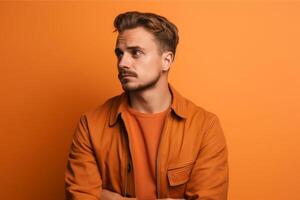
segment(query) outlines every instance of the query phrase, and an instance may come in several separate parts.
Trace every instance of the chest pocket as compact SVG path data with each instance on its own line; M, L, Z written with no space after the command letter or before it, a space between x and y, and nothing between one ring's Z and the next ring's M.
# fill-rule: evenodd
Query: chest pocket
M184 194L186 186L186 184L190 178L190 176L192 169L194 165L194 161L189 161L187 162L183 162L170 165L167 172L168 183L169 185L168 189L169 195L167 196L174 198L184 198Z

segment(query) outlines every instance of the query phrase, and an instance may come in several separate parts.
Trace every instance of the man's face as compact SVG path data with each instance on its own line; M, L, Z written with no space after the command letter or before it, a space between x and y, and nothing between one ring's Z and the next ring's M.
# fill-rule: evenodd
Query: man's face
M162 56L159 50L159 47L153 35L142 27L138 27L131 29L125 30L119 34L117 39L115 53L117 57L118 69L118 77L122 85L123 90L128 91L140 91L151 87L157 84L163 72L162 67Z

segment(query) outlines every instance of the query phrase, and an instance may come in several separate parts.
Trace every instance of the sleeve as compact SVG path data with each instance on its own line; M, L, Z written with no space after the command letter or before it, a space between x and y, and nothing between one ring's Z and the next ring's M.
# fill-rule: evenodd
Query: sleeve
M214 115L209 127L205 133L203 137L203 141L200 148L195 164L192 170L190 179L187 185L185 195L187 199L210 200L227 200L228 186L229 179L228 158L228 152L224 134L219 121L218 117Z
M86 116L82 115L76 127L75 131L73 135L70 151L68 156L67 165L65 173L65 194L66 200L99 200L100 196L102 183L100 173L97 166L96 157L95 159L93 148L90 141L89 131Z

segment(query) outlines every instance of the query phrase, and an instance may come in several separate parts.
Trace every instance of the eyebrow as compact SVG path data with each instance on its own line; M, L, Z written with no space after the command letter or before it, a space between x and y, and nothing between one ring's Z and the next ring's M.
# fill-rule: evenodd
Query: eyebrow
M130 46L126 48L129 49L136 49L145 50L145 49L139 46Z
M140 50L143 50L144 52L145 49L139 46L130 46L125 49L132 50L138 50L136 49ZM115 52L121 52L123 51L119 48L115 48Z

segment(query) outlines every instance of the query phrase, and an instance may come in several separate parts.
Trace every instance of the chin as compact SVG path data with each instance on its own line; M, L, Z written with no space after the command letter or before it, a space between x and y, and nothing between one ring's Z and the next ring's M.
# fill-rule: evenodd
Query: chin
M122 84L122 89L127 92L130 92L135 91L139 89L138 86L132 84L126 83L124 84Z
M142 85L138 85L134 84L136 85L130 84L123 84L122 87L125 92L137 92L142 91L147 89L148 88Z
M146 90L154 86L154 84L142 85L133 85L126 84L122 85L123 90L127 92L141 92Z
M135 92L144 91L148 89L150 89L156 86L159 80L160 76L157 76L157 77L149 81L145 81L144 83L138 82L129 81L124 83L121 82L123 90L127 92Z

